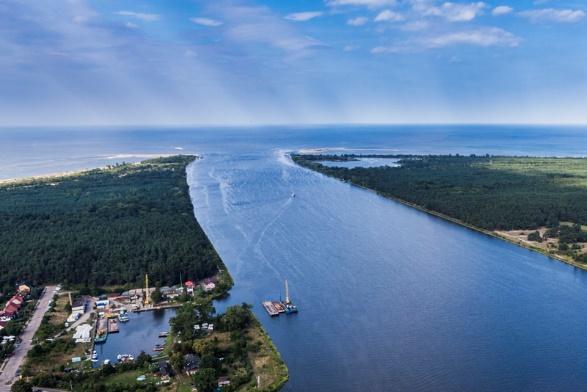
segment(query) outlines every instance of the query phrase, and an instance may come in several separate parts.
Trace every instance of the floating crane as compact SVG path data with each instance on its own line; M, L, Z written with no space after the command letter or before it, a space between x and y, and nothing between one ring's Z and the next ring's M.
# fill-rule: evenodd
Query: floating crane
M288 280L285 280L285 303L284 301L285 308L285 312L286 314L297 313L298 311L297 306L292 303L289 294Z
M287 280L285 280L285 301L280 300L278 301L264 301L262 304L263 306L270 316L277 316L281 313L291 314L299 312L297 306L292 303L289 293L289 288Z

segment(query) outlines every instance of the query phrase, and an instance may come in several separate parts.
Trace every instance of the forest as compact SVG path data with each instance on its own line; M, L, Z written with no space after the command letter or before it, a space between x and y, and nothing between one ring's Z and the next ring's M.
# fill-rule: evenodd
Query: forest
M223 264L194 216L186 176L186 166L195 160L195 156L174 156L144 161L139 164L123 164L67 176L28 180L0 185L0 241L2 248L0 255L0 290L9 291L16 282L25 281L35 286L50 282L59 283L79 288L142 282L145 273L149 274L150 281L157 285L177 283L182 272L183 278L196 280L215 274Z
M292 155L292 159L298 164L354 184L375 190L382 195L403 200L446 215L483 229L494 230L532 229L543 226L552 227L564 221L587 225L587 159L577 158L546 158L448 155L442 156L379 156L387 158L400 158L399 167L344 168L323 166L319 162L333 159L328 155ZM345 155L345 159L356 159L361 156Z

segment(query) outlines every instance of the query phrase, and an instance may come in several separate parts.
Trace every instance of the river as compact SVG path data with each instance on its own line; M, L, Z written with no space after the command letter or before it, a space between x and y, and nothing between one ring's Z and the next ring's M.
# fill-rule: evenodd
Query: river
M55 149L56 135L34 146L36 160L52 160L74 151L76 159L114 154L170 153L176 151L201 153L203 158L190 166L188 174L196 216L225 262L236 282L229 299L217 307L249 301L291 369L286 391L410 391L583 390L587 385L587 273L530 251L447 222L366 191L293 165L284 153L292 149L330 147L411 153L488 153L546 155L587 155L587 130L567 128L488 127L356 128L337 129L163 130L134 130L110 131L85 137L83 131L63 136L59 150ZM18 145L0 157L14 168L0 172L6 179L13 172L35 174L43 167L26 167L29 160L12 152L31 148L30 137L0 134L0 141ZM259 302L281 295L284 278L289 280L291 293L301 313L269 319Z

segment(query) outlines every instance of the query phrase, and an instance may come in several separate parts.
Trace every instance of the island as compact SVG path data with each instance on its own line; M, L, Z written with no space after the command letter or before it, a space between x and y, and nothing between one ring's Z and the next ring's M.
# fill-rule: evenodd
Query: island
M587 269L587 159L583 158L472 155L367 155L291 154L291 158L299 165L355 185L374 191L383 196L492 236L512 242L581 268ZM331 162L357 161L366 158L395 159L395 165L350 168L338 167Z
M288 370L270 339L247 304L229 307L223 314L216 314L213 301L227 295L233 283L229 273L195 217L187 183L186 167L198 158L187 154L147 160L139 163L124 163L77 173L0 183L0 243L4 244L0 257L0 306L12 310L13 300L21 303L13 314L4 313L0 333L3 342L0 359L17 360L11 356L23 326L34 311L40 325L34 332L25 359L10 382L14 391L31 390L32 386L80 391L192 391L278 391L288 379ZM129 347L123 344L132 337L131 329L143 336ZM140 352L111 354L123 346ZM158 330L162 320L167 320L167 328ZM39 306L41 296L47 303Z

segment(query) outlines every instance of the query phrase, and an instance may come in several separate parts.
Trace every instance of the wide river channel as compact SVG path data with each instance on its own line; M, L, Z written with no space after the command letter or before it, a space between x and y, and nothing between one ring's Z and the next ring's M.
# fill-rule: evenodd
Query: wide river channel
M258 132L165 130L106 132L87 141L83 135L64 137L57 151L54 138L37 137L35 158L38 162L71 150L76 159L123 153L194 152L204 157L189 167L188 174L196 216L227 265L236 283L228 300L217 305L219 309L231 303L250 302L291 370L287 391L418 391L587 390L587 273L530 251L472 231L292 164L284 153L291 149L316 147L383 148L401 152L486 153L552 155L587 155L587 129L468 128L448 130L424 129L263 130ZM300 309L300 314L270 318L259 305L263 300L283 296L283 280L288 279L293 299ZM24 173L28 161L21 156L30 138L13 134L0 141L15 145L0 161L12 164L13 172ZM30 166L29 173L40 169Z

